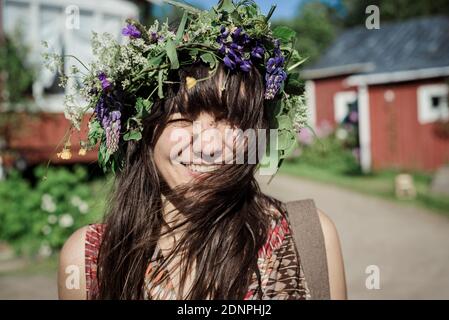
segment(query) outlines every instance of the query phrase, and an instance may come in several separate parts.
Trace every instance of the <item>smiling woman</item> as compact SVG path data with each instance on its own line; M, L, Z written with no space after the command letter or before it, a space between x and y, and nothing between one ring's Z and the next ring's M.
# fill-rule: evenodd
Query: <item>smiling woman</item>
M124 31L131 39L133 46L145 47L139 40L146 40L152 43L166 41L166 62L172 67L154 72L153 67L144 67L133 80L145 83L129 84L126 78L119 87L103 76L96 83L96 90L101 90L95 109L97 129L92 129L91 136L104 132L100 149L102 164L117 166L116 181L104 223L91 225L79 230L68 240L61 253L60 272L60 298L117 299L310 299L311 295L291 228L290 219L284 203L261 192L255 177L260 158L239 164L233 151L243 149L245 160L258 150L250 141L235 135L228 136L229 130L265 132L276 123L282 132L278 150L284 157L291 148L292 133L301 118L300 105L292 91L296 84L292 81L287 92L282 89L287 77L285 56L280 41L264 37L262 30L268 31L267 17L260 15L255 4L235 6L231 1L220 1L218 6L204 16L188 6L187 11L200 15L199 30L183 29L188 19L185 13L176 36L178 48L183 48L196 36L202 34L214 38L219 57L209 53L191 61L190 57L209 45L195 43L193 50L176 52L170 38L176 34L165 31L164 36L154 31L127 27ZM65 269L74 263L84 271L78 292L65 289ZM251 24L241 22L251 16L259 29L253 32L266 41L254 39L231 19L232 12L241 14L239 21L249 29ZM158 76L158 88L147 84L143 78ZM337 241L334 245L329 257L341 257ZM138 115L126 108L132 98ZM289 42L288 29L278 32ZM342 269L332 274L344 280ZM156 90L160 92L157 98L147 100ZM334 297L343 297L343 285ZM132 88L133 95L123 91L122 87ZM163 69L162 58L153 58ZM337 260L329 260L337 267L341 266Z

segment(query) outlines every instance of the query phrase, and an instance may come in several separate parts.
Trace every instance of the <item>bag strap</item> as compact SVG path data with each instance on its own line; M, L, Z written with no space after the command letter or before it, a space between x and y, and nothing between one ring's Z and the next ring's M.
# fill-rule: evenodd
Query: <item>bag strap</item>
M299 253L302 266L304 270L304 274L312 299L321 300L330 299L330 293L327 260L324 238L318 212L313 199L300 200L288 202L286 204L293 234Z

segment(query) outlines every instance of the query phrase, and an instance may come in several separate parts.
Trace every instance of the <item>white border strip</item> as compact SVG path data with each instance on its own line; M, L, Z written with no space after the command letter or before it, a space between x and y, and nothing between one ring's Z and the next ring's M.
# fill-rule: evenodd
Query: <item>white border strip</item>
M310 126L315 130L317 125L316 120L316 93L315 82L311 80L306 80L305 84L306 104L309 111L309 120Z
M356 75L348 77L345 81L346 86L356 86L378 84L386 83L399 82L422 79L449 76L449 66L447 67L431 68L414 70L372 74L366 75Z

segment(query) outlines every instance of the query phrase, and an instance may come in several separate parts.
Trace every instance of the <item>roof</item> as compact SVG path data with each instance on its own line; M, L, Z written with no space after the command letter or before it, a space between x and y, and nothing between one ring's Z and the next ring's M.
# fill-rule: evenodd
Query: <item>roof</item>
M396 73L400 72L418 70L428 69L441 71L442 67L449 75L449 17L435 16L433 17L417 18L401 22L387 23L381 23L380 29L367 30L364 26L349 29L340 34L323 56L319 59L317 63L303 70L305 78L321 78L330 76L347 74L358 75L366 75Z

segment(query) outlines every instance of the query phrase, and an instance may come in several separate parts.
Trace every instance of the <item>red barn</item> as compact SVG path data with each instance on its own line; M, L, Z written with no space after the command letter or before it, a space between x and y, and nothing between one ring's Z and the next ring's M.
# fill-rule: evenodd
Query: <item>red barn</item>
M302 72L306 80L306 90L313 126L318 127L324 122L330 123L335 129L354 107L358 114L358 133L361 165L364 170L391 168L431 171L449 162L449 109L448 104L449 80L449 17L429 17L394 23L384 24L378 29L369 30L363 27L349 29L341 34L317 63Z

